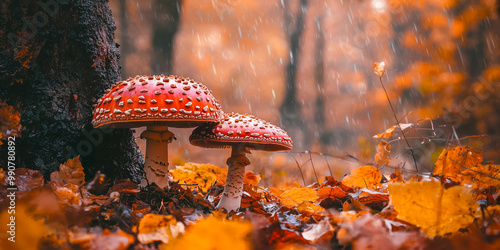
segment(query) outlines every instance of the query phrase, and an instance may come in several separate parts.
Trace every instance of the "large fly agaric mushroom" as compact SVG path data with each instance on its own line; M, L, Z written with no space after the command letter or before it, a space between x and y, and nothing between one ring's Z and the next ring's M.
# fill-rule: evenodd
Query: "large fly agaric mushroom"
M232 147L231 157L227 159L228 169L226 184L221 198L217 208L225 208L228 212L232 210L236 211L240 206L244 180L245 166L249 165L251 161L244 155L251 150L278 151L292 149L292 141L285 131L280 128L265 121L252 116L235 113L225 114L224 120L217 124L205 124L195 129L192 133L189 139L192 145L208 148L219 148Z
M188 78L160 75L158 76L138 76L119 82L111 87L103 97L99 99L94 111L92 123L94 127L133 128L147 126L141 137L146 139L146 148L145 169L146 177L150 183L156 183L160 188L168 187L168 145L174 137L167 127L177 127L182 128L195 127L207 122L218 122L222 117L223 113L218 102L213 96L211 91L204 85Z

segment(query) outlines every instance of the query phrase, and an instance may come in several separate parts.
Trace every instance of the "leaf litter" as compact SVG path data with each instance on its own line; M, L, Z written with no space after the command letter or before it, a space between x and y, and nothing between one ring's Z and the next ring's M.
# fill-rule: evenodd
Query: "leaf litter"
M175 180L168 191L153 185L142 188L128 180L107 181L104 175L98 173L86 183L78 157L60 165L59 171L51 173L51 181L45 182L38 171L19 168L16 173L23 182L18 185L23 190L18 197L20 222L38 230L18 234L19 240L27 242L39 249L264 249L300 248L344 249L459 248L478 245L485 249L493 249L500 244L500 206L498 202L498 165L488 164L483 165L481 152L461 146L442 151L432 176L405 179L399 170L394 170L385 177L378 167L366 165L354 169L340 181L329 176L320 182L307 186L296 184L286 187L259 187L260 176L250 172L246 173L241 209L228 214L215 208L222 192L226 170L219 167L207 164L188 163L172 171ZM0 197L2 230L5 224L8 201ZM5 179L0 187L0 192L6 193ZM381 155L380 159L385 160L389 155Z

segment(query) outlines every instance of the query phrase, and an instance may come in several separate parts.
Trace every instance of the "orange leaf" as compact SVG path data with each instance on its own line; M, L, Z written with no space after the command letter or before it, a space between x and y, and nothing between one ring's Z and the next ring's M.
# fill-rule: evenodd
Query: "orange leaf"
M388 138L392 136L396 128L401 128L401 131L403 131L413 126L413 123L409 123L405 124L406 123L400 123L400 125L395 125L386 130L385 132L379 133L376 135L372 137L377 139L382 138Z
M317 193L318 193L319 198L322 199L329 197L332 198L342 199L346 197L347 197L348 194L343 190L339 187L332 187L325 186L320 188L319 188Z
M167 249L177 249L190 250L209 249L231 250L238 249L252 249L251 242L247 240L251 236L252 228L252 224L247 222L229 221L225 221L212 217L208 217L189 227L184 234L182 238L175 239L167 244L161 244L159 247L160 250Z
M376 148L377 153L375 156L375 161L376 161L378 166L388 165L390 161L389 158L391 150L391 145L388 143L384 141L380 141Z
M472 151L469 147L465 146L459 146L448 150L444 149L438 159L435 167L433 171L433 175L442 175L446 178L450 178L452 180L456 182L462 182L464 176L460 174L467 169L472 169L474 170L478 168L483 160L481 151Z
M352 170L350 175L345 176L342 181L343 184L350 187L367 188L375 189L381 182L382 176L380 172L376 167L370 166L362 166Z
M258 185L261 179L260 175L256 175L251 171L247 172L246 171L244 178L244 184L254 186Z

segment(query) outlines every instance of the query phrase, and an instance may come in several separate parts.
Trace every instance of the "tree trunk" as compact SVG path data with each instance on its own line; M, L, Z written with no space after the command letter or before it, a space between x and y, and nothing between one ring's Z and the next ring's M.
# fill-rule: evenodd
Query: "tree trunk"
M301 112L302 107L297 97L297 88L296 79L298 66L300 46L300 41L305 23L305 17L308 4L308 0L301 0L295 23L295 30L291 31L289 26L291 23L290 10L287 2L284 3L284 19L286 32L291 35L289 36L290 56L290 61L286 68L286 81L285 98L280 108L281 121L283 129L287 130L289 135L296 140L295 145L304 148L308 148L311 142L312 136L309 135L309 132L306 128L306 122L303 120Z
M152 63L152 72L155 74L165 74L167 75L172 74L173 58L173 48L175 35L177 32L180 22L180 16L182 0L167 1L155 0L154 4L155 4L156 17L153 21L154 26L153 27L154 31L153 36L153 47L155 52Z
M63 163L79 154L88 178L92 178L98 169L110 178L128 178L138 183L142 177L143 158L135 143L131 129L93 129L91 124L93 105L100 96L114 83L120 79L119 53L114 42L114 21L106 0L87 1L67 0L7 0L2 4L0 24L0 80L1 85L0 98L20 112L22 129L20 136L16 141L17 166L40 170L46 178Z

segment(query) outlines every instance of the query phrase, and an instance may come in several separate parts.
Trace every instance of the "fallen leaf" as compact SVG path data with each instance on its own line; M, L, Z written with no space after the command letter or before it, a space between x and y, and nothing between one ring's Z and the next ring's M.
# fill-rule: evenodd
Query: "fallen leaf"
M79 156L69 160L63 164L61 164L58 171L51 173L51 180L54 181L64 181L62 182L76 185L80 187L84 185L85 179L85 175L83 171L83 168L79 160Z
M148 244L157 241L161 241L164 243L168 243L171 239L175 238L186 231L182 222L177 222L175 218L171 215L146 214L139 223L138 229L138 233L137 237L140 242L144 244Z
M316 203L308 202L302 202L301 204L297 206L297 210L305 216L309 217L310 216L313 214L316 214L325 211L325 209L319 205L314 204Z
M38 171L24 168L18 168L14 170L14 176L16 177L14 182L16 186L19 191L30 191L42 187L44 183L43 175ZM8 176L6 173L3 178L7 178ZM5 179L4 182L8 184L7 179Z
M314 202L317 200L318 196L317 192L309 188L303 187L301 188L294 188L286 191L281 194L281 201L282 205L294 205L296 206L301 203L307 201Z
M109 230L105 229L101 235L98 235L92 238L90 242L90 250L126 250L130 244L134 243L136 239L132 236L120 230L112 234Z
M396 170L395 172L390 175L390 180L388 181L393 182L403 182L404 180L404 179L400 170Z
M186 163L182 166L176 166L176 169L170 172L175 180L178 180L180 184L196 184L203 192L207 192L216 180L218 186L224 186L227 174L227 169L222 168L209 164Z
M352 249L427 249L428 240L424 236L419 233L411 232L391 232L387 226L391 224L387 220L376 217L370 214L366 214L351 222L344 223L340 224L340 228L337 234L337 238L340 244L346 246L352 245Z
M466 169L476 169L478 165L480 165L482 161L482 152L478 151L472 151L469 147L465 146L459 146L448 150L444 149L436 162L436 165L433 171L433 175L442 175L446 178L449 178L454 181L461 183L463 179L463 176L459 174Z
M381 210L388 204L389 200L389 195L375 194L371 194L358 198L359 202L368 207L373 208L371 209Z
M477 206L473 198L471 189L464 186L454 186L445 190L439 182L433 180L431 181L400 183L393 183L389 184L389 188L390 200L398 214L397 218L418 226L430 237L443 235L447 233L451 233L467 226L474 220L473 212Z
M328 197L333 198L342 199L348 196L348 194L338 186L334 187L323 186L325 187L320 187L317 192L320 199L323 199Z
M380 141L376 148L375 163L376 161L378 166L388 165L390 162L389 157L390 159L391 146L390 144L384 141Z
M216 249L221 250L248 249L252 249L250 238L252 230L252 226L249 222L231 221L217 219L214 217L209 217L199 221L188 228L182 237L173 240L167 244L161 244L159 247L160 250L172 249L193 250L207 250Z
M63 184L59 182L51 182L50 185L54 193L55 193L59 200L68 205L71 205L78 206L82 204L82 198L80 192L80 188L77 186L73 184Z
M472 183L474 189L482 189L487 188L491 186L495 187L496 189L500 189L500 165L489 164L487 165L476 165L476 168L467 169L462 172L461 175L463 179L463 183Z
M329 219L325 218L320 222L316 224L311 225L308 229L305 229L302 233L303 238L313 243L317 241L320 238L327 233L332 232L334 228L333 227L330 223Z
M349 187L360 188L369 188L374 189L379 186L382 179L382 176L380 172L376 167L370 166L362 166L352 170L350 174L344 177L341 182L345 185Z
M244 180L244 184L246 185L257 186L261 179L261 177L260 175L256 175L251 171L249 171L245 173Z

